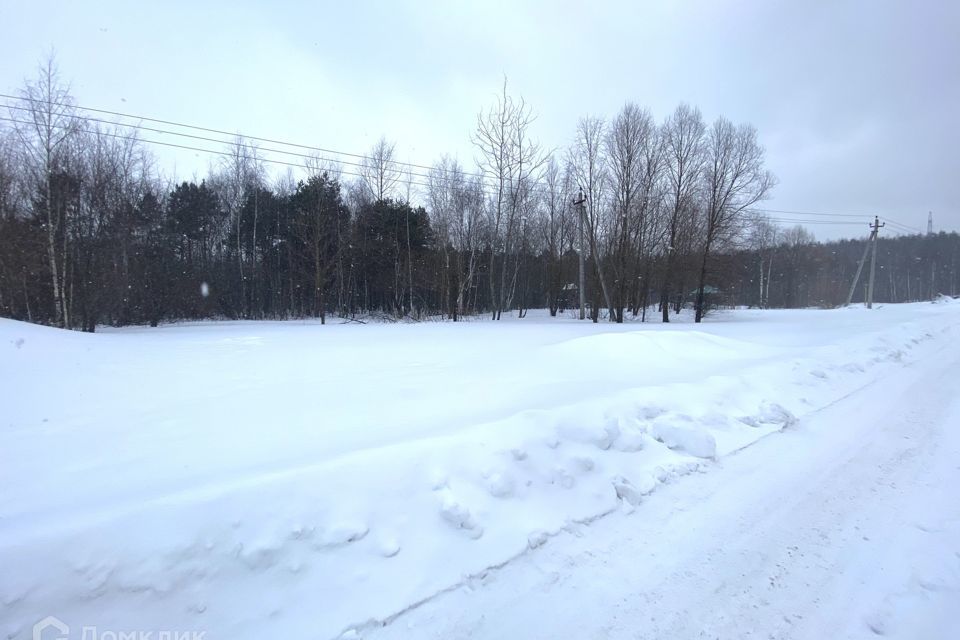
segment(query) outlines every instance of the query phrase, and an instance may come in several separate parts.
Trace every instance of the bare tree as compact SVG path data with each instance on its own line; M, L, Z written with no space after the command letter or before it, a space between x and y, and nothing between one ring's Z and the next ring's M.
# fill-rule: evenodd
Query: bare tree
M668 190L668 184L664 169L664 146L660 128L654 127L643 146L642 171L640 193L637 201L639 206L639 227L637 249L640 263L638 283L636 290L633 313L637 314L638 307L642 305L641 320L645 322L652 282L652 269L655 257L661 253L664 247L665 211L664 204Z
M778 247L783 256L783 260L785 276L781 281L783 305L788 308L802 305L809 292L802 268L802 264L811 246L815 241L814 235L802 225L798 224L782 230Z
M284 264L289 265L293 263L293 248L291 243L284 241L274 255L275 262L272 266L271 271L275 279L273 289L277 309L285 308L284 316L294 310L294 269L284 269ZM292 199L297 189L297 182L292 167L287 167L285 172L275 178L274 187L274 192L281 201L288 202ZM294 218L291 214L290 207L285 206L280 208L279 215L275 216L274 234L277 239L288 237L294 228ZM284 286L289 297L288 301L283 298Z
M323 156L315 152L311 152L304 162L304 167L308 178L318 177L322 175L326 174L328 178L342 182L343 169L340 163L332 159Z
M611 186L611 266L613 271L614 307L617 322L623 322L623 316L633 284L639 277L640 263L644 252L649 213L659 170L660 158L656 127L649 112L641 109L634 104L629 103L624 106L608 128L605 142Z
M488 243L490 247L490 260L488 277L492 304L492 318L498 321L504 308L509 306L519 266L517 259L517 238L521 229L523 212L527 210L534 195L533 188L545 160L538 144L530 139L529 130L534 118L531 108L522 99L515 99L508 95L506 79L493 107L478 115L476 129L472 139L480 154L479 166L484 176L485 185L490 194L488 204Z
M671 291L679 246L684 230L684 223L692 220L704 163L704 139L705 127L699 110L681 103L663 126L662 132L665 156L665 165L669 188L668 197L669 211L666 232L666 243L660 294L661 301L662 322L669 322Z
M412 186L412 176L406 175L395 158L395 143L387 141L384 135L378 141L362 160L362 165L359 170L367 198L375 202L380 202L396 196L398 190L405 186L406 201L409 202ZM404 311L403 299L405 295L409 298L406 308L411 314L415 314L415 307L409 227L409 214L404 222L407 230L406 239L407 270L405 274L401 274L401 264L400 245L396 246L395 265L395 307L397 315L402 315ZM405 286L401 286L401 280L404 276L407 281Z
M375 201L379 201L392 197L402 178L402 173L395 160L395 143L387 141L386 137L382 136L364 158L359 172L371 198Z
M466 296L475 279L482 232L482 219L484 200L481 181L477 177L469 181L458 161L444 156L429 173L428 199L433 216L434 229L438 235L443 269L447 279L442 285L442 291L451 290L453 295L450 316L455 322L465 314Z
M27 284L26 243L21 237L19 222L23 219L24 206L28 199L23 197L23 173L17 157L17 148L14 133L0 126L0 238L4 238L0 245L0 314L11 317L16 317L18 308L23 310L21 316L33 322L33 311L31 307L30 293Z
M585 206L581 209L582 213L595 274L601 290L610 321L615 321L616 317L603 269L601 245L604 236L611 237L615 233L606 217L606 204L609 176L604 145L604 123L602 119L584 116L578 123L576 140L570 150L568 158L579 186L584 190ZM594 305L592 317L595 323L599 315L599 309Z
M410 214L412 210L410 205L412 192L414 188L413 182L413 174L409 167L402 174L404 190L404 202L407 206L404 208L406 244L407 272L408 308L412 316L419 317L414 294L413 263L412 254L410 224Z
M767 197L776 181L772 174L764 168L764 150L757 140L756 129L747 125L735 126L721 116L712 126L707 136L705 169L703 174L705 201L705 235L703 239L696 307L696 322L700 322L704 314L704 293L710 255L718 243L745 229L748 208Z
M546 260L546 276L545 280L547 303L551 317L555 316L559 308L561 292L566 283L563 277L563 254L572 241L574 223L572 216L573 209L571 203L574 191L574 182L569 171L563 170L558 162L551 156L547 162L543 178L543 188L539 202L538 224L542 235L542 244Z
M238 312L241 316L248 317L250 313L250 301L248 297L248 279L256 279L256 263L255 256L257 219L259 215L258 197L259 191L266 179L266 171L256 145L238 134L227 148L227 154L223 156L220 162L220 171L214 183L217 187L221 202L225 207L235 235L234 243L236 254L239 298L238 303ZM248 193L254 195L253 219L251 227L253 236L251 243L244 242L243 206Z
M455 194L459 180L456 169L456 162L445 155L429 172L427 193L431 220L434 230L437 235L437 245L441 254L441 279L440 288L443 301L442 306L452 319L457 320L457 312L450 299L455 275L451 275L455 268L451 263L451 257L454 251L453 246L452 231L455 206Z
M758 306L763 309L769 306L769 292L775 248L780 242L780 229L764 216L758 216L753 222L750 235L749 244L751 248L758 255L758 283L759 287Z
M141 224L135 212L137 204L148 187L151 159L135 133L119 127L91 122L81 135L75 139L78 143L75 164L83 185L75 222L70 229L74 246L73 261L81 277L75 278L81 327L87 331L94 332L97 321L106 315L125 325L129 314L130 270L131 255ZM119 296L106 292L107 288L121 292Z
M66 209L55 207L53 188L54 173L65 163L65 151L71 137L77 129L74 102L68 87L61 84L55 58L52 52L40 66L35 80L27 82L20 92L21 104L26 105L24 111L11 112L11 117L18 122L14 129L20 142L25 162L33 182L42 194L42 205L45 222L47 256L52 286L55 324L65 327L71 326L65 286L68 235L65 228L68 222L64 217Z

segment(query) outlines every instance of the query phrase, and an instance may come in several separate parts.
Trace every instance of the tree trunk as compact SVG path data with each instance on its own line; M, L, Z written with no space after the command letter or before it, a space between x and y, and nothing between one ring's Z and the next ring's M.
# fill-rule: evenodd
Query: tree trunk
M704 294L707 269L707 265L709 254L709 243L708 241L703 253L699 278L697 294L696 307L695 322L700 323L704 315Z

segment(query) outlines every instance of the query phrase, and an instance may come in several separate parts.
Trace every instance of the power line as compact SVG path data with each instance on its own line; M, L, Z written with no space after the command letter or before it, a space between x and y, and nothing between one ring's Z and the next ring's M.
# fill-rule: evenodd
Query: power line
M749 209L751 212L785 214L806 216L841 217L849 218L853 217L858 218L868 218L874 214L854 213L820 212L797 211L791 210L768 209L766 208L753 207Z
M69 114L65 116L81 123L88 121L120 126L137 131L144 131L218 143L230 147L239 147L289 155L310 160L324 161L361 167L365 165L332 158L326 158L295 152L265 148L219 139L125 123L117 123L85 116ZM132 135L124 135L98 130L86 129L72 124L74 131L96 135L102 135L117 139L135 141L178 149L195 151L227 157L233 157L230 151L216 150L150 139ZM289 162L261 156L260 160L266 163L311 170L310 164ZM450 183L454 181L455 177L444 175L434 176L411 172L406 172L407 176ZM364 174L336 167L332 170L339 174L362 178L368 178ZM402 183L429 189L432 185L426 182L399 179ZM18 124L33 125L33 122L0 116L0 120ZM532 193L542 192L546 189L543 184L535 183L529 187ZM481 185L480 192L489 198L492 194L490 187ZM60 124L51 127L65 130L71 127ZM460 171L463 176L479 176L481 175ZM30 110L23 107L4 105L19 110Z
M880 216L881 219L892 227L899 230L913 234L922 234L922 231L920 229L899 223L891 219L886 217Z
M142 138L135 136L129 136L99 131L93 131L81 129L77 131L105 136L117 139L140 142L187 150L195 151L217 155L231 157L230 153L225 151L208 149ZM269 159L262 159L267 163L304 169L311 169L308 165L301 163L286 162L281 160ZM22 124L34 124L29 122L0 116L0 121ZM338 169L337 173L363 178L362 174ZM411 185L430 187L426 184L410 181ZM54 128L65 128L61 125Z
M118 122L82 115L73 115L69 114L65 116L79 122L93 122L135 130L181 137L196 140L212 142L232 147L238 147L261 152L274 153L318 161L363 168L367 165L338 158L331 158L322 156L266 147L261 147L251 144L143 126L143 125ZM408 171L402 174L427 180L438 180L442 182L453 182L457 179L450 169L441 170L441 175L429 175ZM362 178L367 177L362 174L338 169L338 172ZM6 104L6 108L30 112L29 108ZM172 145L158 141L141 138L135 139L154 144ZM107 135L107 132L84 129L76 129L89 133ZM34 124L28 121L12 120L7 121L25 124ZM259 160L270 162L277 162L261 156ZM307 168L309 165L294 164L289 166L294 166ZM420 186L429 187L426 183L411 183ZM460 171L461 175L465 176L478 174L470 174ZM204 151L213 153L209 149Z
M285 150L261 147L251 144L167 130L120 122L114 122L103 119L80 115L68 115L64 116L83 122L94 122L166 135L178 136L191 139L218 143L234 147L246 148L252 150L286 155L324 162L334 162L340 164L362 168L368 166L361 163L335 158L331 158ZM6 108L23 111L30 111L29 107L22 107L6 104ZM422 178L430 179L431 175L409 172L407 174Z
M234 157L229 151L211 149L149 139L133 135L124 135L97 130L85 129L74 125L72 130L93 135L101 135L116 139L132 141L184 150L194 151L226 157ZM315 169L304 163L289 162L270 158L260 158L262 162L277 165L309 170ZM368 177L363 174L334 167L330 171L339 175L346 175L364 179ZM411 180L405 180L401 183L428 189L432 186L428 183ZM17 124L32 125L30 121L14 119L0 116L0 120ZM534 193L545 189L544 185L536 184L529 189ZM484 196L491 197L490 188L481 186L480 191ZM65 125L52 125L53 128L66 130L71 127ZM312 160L314 156L294 154ZM441 178L441 181L445 180L449 181L453 178ZM425 177L419 174L407 174L422 177ZM135 129L139 129L139 127L127 125Z
M769 213L799 216L811 216L831 218L842 218L861 221L869 225L869 219L872 214L863 214L832 212L813 212L788 210L770 209L753 207L747 210L756 213L770 214ZM880 216L885 221L911 232L920 233L920 229L897 221L887 216Z
M221 135L234 137L239 134L217 129L167 120L78 105L74 105L39 99L0 93L0 98L29 102L36 102L47 105L78 109L82 111L97 113L179 127ZM252 140L309 150L369 160L374 160L371 156L321 147L308 145L252 135L243 135L242 137ZM431 166L395 160L388 160L393 164L421 169L431 170L436 169ZM470 172L463 172L467 176L485 178L482 174Z
M824 225L860 226L868 223L860 221L839 221L831 220L811 219L789 218L771 218L766 219L772 222L781 223L815 224Z
M815 225L826 226L860 226L864 224L870 227L870 223L847 221L824 220L820 219L809 219L766 218L771 222L779 224ZM891 226L895 235L915 235L915 231L901 229Z
M209 137L121 122L116 122L80 114L63 114L67 118L81 122L94 122L136 130L217 143L225 146L246 148L263 152L275 153L322 162L329 162L362 168L366 165L337 158L329 158L315 155L262 147L246 143ZM425 168L441 175L431 175L398 169L406 175L424 180L437 180L448 183L456 181L456 174L466 177L485 178L483 174L461 170L455 173L452 169L433 168L394 160L382 160L388 163ZM77 128L81 132L104 135L115 138L141 141L146 143L231 157L231 153L218 150L213 150L143 138ZM273 141L278 144L347 155L353 157L378 160L366 155L334 151L292 143ZM158 122L226 135L235 135L227 132L151 118L143 116L142 120ZM260 157L261 161L291 167L310 169L309 165ZM337 173L360 178L368 178L363 174L336 168ZM98 109L86 108L85 110L120 115L124 117L139 118L136 116ZM403 183L428 188L432 187L429 183L403 180L399 178ZM30 108L7 104L3 104L9 109L30 112ZM0 117L3 121L32 125L32 122ZM269 141L270 139L251 136L238 136L248 140ZM544 189L543 185L536 183L529 188L535 193ZM482 186L480 191L486 196L491 196L490 187ZM43 104L70 106L42 100L34 100ZM52 125L56 128L67 129L62 125ZM11 97L0 93L0 97ZM13 97L26 101L30 99Z
M895 226L919 232L921 231L918 228L908 225L903 224L894 220L880 216L882 218L887 222Z

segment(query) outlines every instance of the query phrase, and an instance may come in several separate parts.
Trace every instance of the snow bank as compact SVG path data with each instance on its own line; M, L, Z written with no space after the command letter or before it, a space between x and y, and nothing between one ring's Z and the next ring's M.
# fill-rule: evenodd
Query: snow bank
M0 594L5 638L28 638L35 621L52 614L70 624L120 630L204 630L210 638L335 637L380 624L439 592L483 580L484 572L618 508L633 508L660 484L697 471L897 368L958 314L953 305L908 305L865 312L739 312L715 325L616 327L547 319L462 325L327 327L296 323L224 323L85 336L0 320L0 380L10 393L0 427Z

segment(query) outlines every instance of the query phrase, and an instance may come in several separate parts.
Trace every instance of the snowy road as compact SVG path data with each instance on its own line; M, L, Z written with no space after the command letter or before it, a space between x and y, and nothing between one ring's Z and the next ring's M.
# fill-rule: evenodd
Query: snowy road
M402 615L369 637L504 638L849 638L887 637L924 639L960 637L960 425L960 346L953 344L883 380L875 382L779 434L724 460L718 468L662 488L630 514L619 513L579 528L463 588L438 597Z

